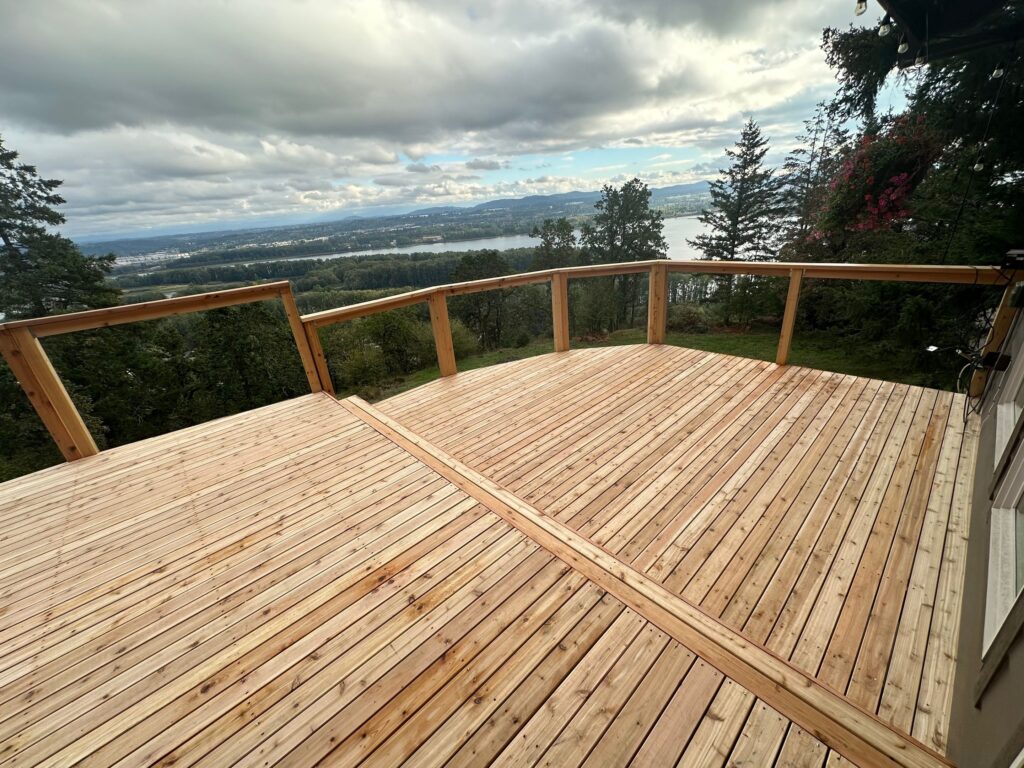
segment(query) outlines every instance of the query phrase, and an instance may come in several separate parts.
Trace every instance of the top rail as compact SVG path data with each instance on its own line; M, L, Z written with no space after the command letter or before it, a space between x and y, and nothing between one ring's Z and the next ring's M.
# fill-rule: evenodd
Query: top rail
M573 279L649 272L655 266L663 266L670 272L720 274L740 274L787 277L800 269L804 278L990 285L1003 285L1016 282L1024 278L1018 271L985 266L973 266L772 262L673 260L649 260L614 264L559 268L436 286L304 315L301 320L311 327L316 328L426 301L433 295L451 296L546 282L559 274Z
M0 323L0 351L68 461L99 452L85 424L39 342L38 338L280 298L312 392L335 392L317 330L323 326L425 302L430 304L431 325L442 377L457 372L445 297L547 282L551 283L554 348L560 352L569 348L567 279L649 273L648 343L664 343L668 296L667 273L716 274L739 274L789 277L790 283L776 359L778 365L787 364L802 279L811 278L1008 286L1007 292L1024 277L1024 270L1006 270L995 267L883 264L843 264L725 261L648 260L644 261L559 268L446 284L300 316L288 280L227 290L58 315ZM985 371L977 371L971 391L983 388ZM1001 312L1010 311L1005 295Z
M66 460L71 461L98 454L99 449L81 415L40 343L39 338L84 330L95 329L260 301L280 298L311 392L330 391L330 381L324 384L312 343L301 321L288 280L247 287L31 319L9 321L0 325L0 352Z
M290 293L289 281L278 281L257 285L206 293L50 316L12 321L0 324L0 331L29 327L35 337L44 337L84 330L108 327L128 323L148 320L276 298L286 292Z

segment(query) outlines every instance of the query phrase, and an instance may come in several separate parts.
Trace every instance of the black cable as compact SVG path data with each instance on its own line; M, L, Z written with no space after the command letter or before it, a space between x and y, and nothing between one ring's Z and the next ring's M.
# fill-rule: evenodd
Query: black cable
M983 134L977 150L974 162L971 166L964 192L951 228L943 254L941 263L945 263L949 253L955 233L960 222L969 194L974 176L990 131L991 125L999 100L1003 86L1007 79L1010 64L1006 64L990 109ZM1012 62L1016 44L1016 40L1012 46L1007 61Z

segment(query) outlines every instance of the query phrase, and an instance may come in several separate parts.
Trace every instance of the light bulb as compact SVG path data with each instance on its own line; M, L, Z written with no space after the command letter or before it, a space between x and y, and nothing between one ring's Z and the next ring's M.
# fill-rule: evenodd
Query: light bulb
M974 172L980 172L985 169L984 168L984 164L980 161L979 161L974 164L973 169Z
M892 25L891 20L889 14L886 14L881 23L878 29L878 34L880 37L884 37L891 33Z
M991 75L992 79L998 79L1004 76L1005 72L1005 67L1003 62L999 62L996 67L993 71Z
M867 4L866 0L857 0L854 11L855 15L859 16L865 13L867 9Z
M909 45L907 41L905 36L903 36L900 41L897 49L899 54L905 54L909 49Z

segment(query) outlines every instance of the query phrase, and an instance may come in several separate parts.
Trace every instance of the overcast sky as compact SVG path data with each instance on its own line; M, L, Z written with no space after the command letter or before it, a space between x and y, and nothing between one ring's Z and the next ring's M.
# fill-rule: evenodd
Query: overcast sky
M583 189L637 175L655 187L711 177L747 115L759 121L781 155L816 102L834 91L834 79L819 47L822 26L877 23L877 6L855 20L852 0L528 0L403 2L399 0L165 0L0 0L0 136L45 175L65 179L67 234L75 236L196 230L235 224L251 225Z

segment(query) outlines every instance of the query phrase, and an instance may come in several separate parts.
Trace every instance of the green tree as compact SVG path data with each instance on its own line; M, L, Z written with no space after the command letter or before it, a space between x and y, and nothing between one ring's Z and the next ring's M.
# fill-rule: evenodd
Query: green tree
M114 257L91 258L84 256L71 241L46 229L64 223L64 217L54 208L65 201L55 192L61 184L60 180L42 178L34 166L18 162L18 153L5 147L0 136L0 312L7 318L29 317L116 304L120 293L105 281Z
M928 62L910 77L895 74L899 33L881 39L872 29L850 29L824 31L823 48L840 84L834 104L841 120L860 122L856 138L848 144L831 175L810 236L803 242L788 245L802 260L930 263L999 264L1007 250L1024 242L1024 148L1019 140L1020 115L1024 110L1020 71L1005 46L994 46ZM803 321L870 340L895 359L915 362L920 369L933 371L932 383L951 388L962 361L951 349L973 349L983 332L984 311L998 296L973 287L813 281L800 304ZM888 85L905 88L906 108L896 114L878 114L878 94ZM1009 61L1003 77L992 77L999 62ZM924 353L929 344L951 351Z
M804 241L814 229L815 218L822 205L828 190L828 183L834 177L841 154L849 139L848 132L839 118L835 104L819 102L812 117L804 122L804 132L796 137L797 144L787 156L783 164L781 183L781 201L786 217L785 242Z
M451 312L476 334L482 348L493 349L499 345L506 330L505 326L507 297L505 291L493 290L453 297L450 302ZM507 262L497 250L466 253L451 273L452 282L461 282L482 279L510 274L511 270Z
M596 214L583 225L581 239L593 260L600 263L612 263L667 258L667 244L663 235L663 218L660 212L650 207L651 192L646 184L635 177L617 189L610 185L603 185L601 199L595 204Z
M209 311L189 317L181 330L187 334L190 348L186 354L188 379L184 391L164 393L177 401L176 424L197 423L298 396L309 391L295 346L281 308L265 303L255 303Z
M775 258L777 254L777 234L785 211L780 194L780 184L772 169L765 167L763 162L769 147L769 140L762 135L759 127L751 117L744 126L734 149L724 150L731 163L710 186L711 204L699 217L707 231L688 242L710 260L743 260L762 261ZM716 275L714 297L723 311L723 320L728 324L737 316L747 321L756 314L766 291L770 291L765 281L745 276Z
M769 140L761 134L759 127L751 117L744 126L734 150L727 148L725 152L730 164L728 168L720 170L722 177L711 182L710 189L711 203L698 219L707 227L708 232L688 241L690 245L702 252L705 259L728 260L768 260L775 257L774 243L783 208L779 193L780 185L774 174L774 170L765 167L763 162L769 147Z
M602 189L602 196L594 206L598 213L583 225L581 238L589 260L599 263L613 263L667 258L667 244L663 235L663 218L661 212L650 207L651 192L646 184L635 178L617 188L606 184ZM637 322L638 309L646 295L646 281L639 275L625 275L617 277L592 281L583 294L583 307L580 315L586 323L588 331L613 330L623 324L631 326Z
M117 303L119 292L105 281L113 258L93 259L83 256L70 240L47 231L65 221L55 207L65 202L57 192L61 181L41 177L34 166L20 162L18 153L6 147L0 136L0 318L11 319L44 315L65 311L106 306ZM26 473L60 461L60 455L8 367L0 365L0 479ZM93 411L94 397L75 380L65 380L69 391L100 444L104 443L102 424ZM73 351L83 353L88 343L73 344L67 339L56 339L46 344L57 370L66 370L66 355Z
M578 265L580 257L577 238L572 224L567 218L560 218L555 220L545 219L541 227L534 227L531 233L531 237L540 238L541 242L534 248L532 269L539 270L573 266Z

